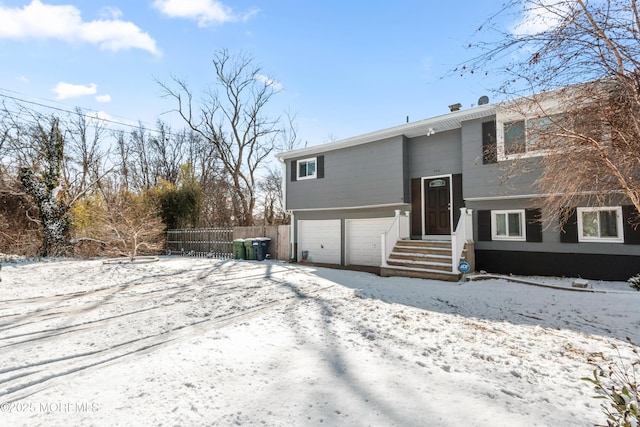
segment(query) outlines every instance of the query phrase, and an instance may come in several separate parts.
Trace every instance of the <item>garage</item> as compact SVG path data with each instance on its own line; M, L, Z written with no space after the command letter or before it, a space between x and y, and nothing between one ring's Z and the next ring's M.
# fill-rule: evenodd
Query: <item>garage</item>
M381 247L381 234L387 230L394 218L374 218L372 219L354 219L346 220L345 226L346 238L346 265L380 266L382 262Z
M302 260L302 251L308 251L308 261L314 263L341 264L341 224L340 220L297 220L298 240L298 260Z

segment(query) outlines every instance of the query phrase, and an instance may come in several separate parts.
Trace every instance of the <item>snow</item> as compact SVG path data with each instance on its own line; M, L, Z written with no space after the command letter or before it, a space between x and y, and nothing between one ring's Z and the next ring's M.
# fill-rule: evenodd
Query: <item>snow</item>
M260 262L162 256L157 262L106 263L101 260L20 261L3 264L0 301L0 424L10 426L156 426L244 425L551 426L586 426L606 422L591 385L579 379L594 371L587 359L600 353L612 360L632 361L632 347L625 339L640 343L640 294L624 283L592 282L586 291L571 289L572 279L520 278L529 284L498 278L455 283L403 278L384 278L366 273L268 261Z

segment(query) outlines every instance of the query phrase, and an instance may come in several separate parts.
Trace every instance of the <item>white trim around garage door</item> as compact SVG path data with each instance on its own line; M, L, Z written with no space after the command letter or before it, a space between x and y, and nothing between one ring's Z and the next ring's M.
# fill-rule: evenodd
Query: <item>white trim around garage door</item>
M385 232L389 227L394 218L388 217L384 218L352 219L345 219L345 265L380 266L382 262L380 245L381 243L381 234Z
M303 260L302 253L304 251L308 252L308 261L314 263L341 264L341 222L338 218L334 220L297 220L297 256L299 261Z

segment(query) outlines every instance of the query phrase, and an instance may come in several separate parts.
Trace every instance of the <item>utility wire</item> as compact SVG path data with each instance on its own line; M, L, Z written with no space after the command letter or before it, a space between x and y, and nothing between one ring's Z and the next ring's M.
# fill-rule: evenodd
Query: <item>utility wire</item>
M75 111L44 104L39 102L31 101L15 96L8 95L4 93L0 92L0 97L21 103L29 104L49 109L90 119L134 129L140 129L140 126L100 117L96 115L86 114L82 111L85 111L80 107L76 107L79 109ZM145 130L157 133L161 133L161 131L152 127L145 127ZM178 134L171 132L164 131L165 135L175 136L179 136ZM19 93L11 90L0 88L0 91L17 93ZM8 111L11 113L19 115L19 112ZM139 123L148 125L150 124L139 121Z

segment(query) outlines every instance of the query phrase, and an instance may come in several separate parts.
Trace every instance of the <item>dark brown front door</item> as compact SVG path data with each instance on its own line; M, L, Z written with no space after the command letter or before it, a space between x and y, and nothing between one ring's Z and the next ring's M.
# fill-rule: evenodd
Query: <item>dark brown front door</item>
M449 177L437 178L425 180L424 187L425 195L424 199L425 203L425 224L424 228L427 235L439 235L451 233L450 216L450 186Z

